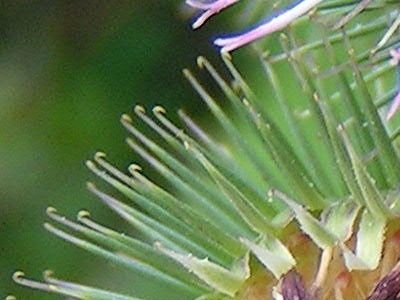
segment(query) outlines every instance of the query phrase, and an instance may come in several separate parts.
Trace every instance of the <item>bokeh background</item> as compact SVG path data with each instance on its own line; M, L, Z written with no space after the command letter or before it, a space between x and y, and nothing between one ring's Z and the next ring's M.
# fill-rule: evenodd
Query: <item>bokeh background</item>
M120 288L124 290L145 288L135 285L135 278L124 276L124 272L48 234L42 227L45 218L45 210L50 204L71 217L81 209L88 209L100 220L113 222L117 219L85 190L85 182L92 177L83 162L92 156L95 151L102 150L110 154L113 161L122 166L127 166L135 158L124 142L126 134L118 122L121 113L131 111L136 103L149 108L156 104L163 105L170 111L182 106L201 116L201 111L197 109L198 99L181 75L181 68L195 65L195 57L200 54L216 59L216 50L209 44L212 25L194 34L190 28L189 16L182 6L182 1L150 0L96 1L64 1L60 0L38 1L6 1L0 1L0 299L11 293L19 299L56 299L57 297L19 287L10 280L14 271L23 270L28 277L40 279L42 271L51 268L58 275L69 280ZM212 22L223 24L226 17Z

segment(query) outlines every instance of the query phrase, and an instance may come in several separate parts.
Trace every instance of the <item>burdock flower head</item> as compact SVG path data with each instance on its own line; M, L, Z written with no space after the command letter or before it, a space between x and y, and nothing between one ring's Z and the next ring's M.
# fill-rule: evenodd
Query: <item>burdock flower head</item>
M395 31L387 35L387 27L395 23L400 13L398 3L384 1L362 12L361 17L353 19L358 6L351 1L326 0L309 16L298 32L295 23L278 37L281 47L274 51L258 49L259 66L254 66L259 85L247 81L253 74L244 74L233 63L229 55L221 55L230 79L224 78L206 58L199 57L197 63L215 82L220 91L204 86L190 70L184 70L184 75L207 107L214 118L212 130L203 128L186 112L179 110L180 125L168 118L165 109L157 105L149 114L140 104L134 108L134 116L124 114L120 121L130 135L126 142L147 168L152 167L161 178L152 179L145 175L146 169L133 162L124 173L114 166L104 153L99 152L85 165L99 178L113 188L114 192L106 192L97 184L88 182L88 189L106 206L133 226L133 233L124 233L96 220L86 211L78 212L77 222L66 218L53 207L46 210L50 220L44 227L58 237L139 275L150 289L132 294L87 286L58 279L50 272L45 272L44 283L27 279L22 272L15 273L14 280L21 285L80 299L215 299L277 299L282 300L341 299L395 299L399 298L400 214L400 164L398 139L400 128L395 116L389 124L386 119L389 103L399 93L395 83L395 70L390 51L399 48L400 35ZM303 0L268 21L284 24L305 12L318 2ZM193 1L187 3L204 11L199 24L215 13L237 1ZM331 31L332 19L346 27L341 32ZM138 120L144 123L154 134L145 134L137 125ZM230 50L252 39L223 44ZM224 95L227 99L223 108L215 95ZM386 40L378 47L372 47L380 40ZM397 63L398 51L391 53Z

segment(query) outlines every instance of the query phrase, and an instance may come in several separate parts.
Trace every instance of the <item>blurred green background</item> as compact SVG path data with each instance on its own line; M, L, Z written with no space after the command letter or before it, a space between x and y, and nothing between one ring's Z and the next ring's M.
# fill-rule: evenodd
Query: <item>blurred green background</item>
M106 151L117 164L125 166L132 162L133 155L124 142L126 134L119 123L120 114L131 110L138 103L150 108L157 103L171 111L182 106L190 108L199 101L181 75L181 68L195 65L195 57L201 53L216 58L216 51L209 45L210 27L194 34L190 28L189 16L184 12L181 1L140 0L112 1L52 1L0 1L0 292L0 299L11 293L21 299L55 299L56 297L22 288L12 282L11 277L14 271L23 270L29 278L40 279L42 270L52 268L61 278L92 284L91 278L96 274L96 285L134 287L134 280L103 261L57 239L46 232L41 225L46 220L45 209L50 205L71 217L80 209L88 209L100 220L112 222L117 219L85 190L85 182L92 177L82 163L98 150Z

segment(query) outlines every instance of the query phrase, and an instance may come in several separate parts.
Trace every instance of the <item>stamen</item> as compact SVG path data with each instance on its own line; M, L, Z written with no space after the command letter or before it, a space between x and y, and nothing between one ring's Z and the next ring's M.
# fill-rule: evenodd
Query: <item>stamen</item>
M216 0L205 2L206 1L196 0L186 0L186 4L190 6L204 11L196 20L192 25L192 29L196 29L200 27L212 16L219 13L219 12L232 5L239 1L240 0Z
M215 40L214 44L221 47L221 52L229 52L261 38L282 29L286 27L298 18L302 16L308 12L323 0L304 0L299 2L294 6L292 5L284 9L279 13L267 19L267 21L243 34L238 35L230 38L220 38Z

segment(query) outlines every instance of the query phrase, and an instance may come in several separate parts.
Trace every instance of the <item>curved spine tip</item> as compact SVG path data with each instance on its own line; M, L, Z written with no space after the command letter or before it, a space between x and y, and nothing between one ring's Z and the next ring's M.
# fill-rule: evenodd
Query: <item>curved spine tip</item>
M16 271L12 276L12 280L13 278L14 282L19 283L25 278L25 273L21 271Z
M87 189L92 192L95 190L96 190L96 185L92 182L87 182L86 185Z
M56 214L57 213L57 209L53 207L50 206L46 208L46 214L49 216L53 214Z
M204 68L205 63L207 63L207 61L205 57L203 56L198 56L196 61L199 68L202 68L200 69Z
M78 212L77 217L78 221L79 221L83 219L91 217L90 216L90 212L85 210L82 210Z
M141 105L136 105L134 108L134 112L139 115L142 114L146 114L146 109Z
M128 166L128 170L132 175L136 175L135 174L140 172L141 170L142 172L142 167L140 165L134 164L132 164Z
M107 155L103 152L99 151L95 153L94 158L95 160L99 160L107 157Z
M129 124L133 122L132 118L127 114L122 114L120 119L122 124L129 123Z
M223 47L220 52L221 58L229 61L232 61L232 55L227 51L223 50Z
M152 111L153 111L154 114L160 114L158 113L166 114L166 109L164 107L157 105L159 106L155 106Z
M44 272L43 270L43 275L42 275L45 281L47 281L53 279L54 271L50 270L45 270Z

